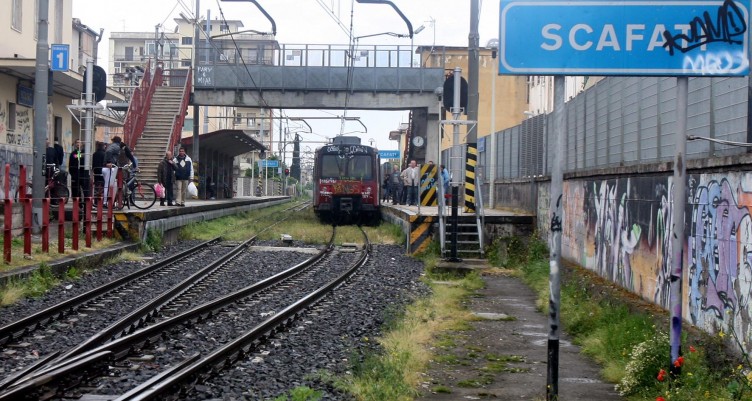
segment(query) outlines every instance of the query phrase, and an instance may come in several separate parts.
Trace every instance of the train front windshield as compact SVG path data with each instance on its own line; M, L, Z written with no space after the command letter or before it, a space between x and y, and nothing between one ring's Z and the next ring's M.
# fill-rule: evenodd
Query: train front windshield
M321 178L349 179L352 180L368 180L373 179L372 157L368 155L358 155L342 158L338 155L332 154L326 154L322 156L322 173Z

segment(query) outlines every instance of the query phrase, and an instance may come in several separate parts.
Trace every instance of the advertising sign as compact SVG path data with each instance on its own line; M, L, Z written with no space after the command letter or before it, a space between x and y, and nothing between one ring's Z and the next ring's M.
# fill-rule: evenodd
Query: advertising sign
M644 75L665 76L745 76L749 74L749 2L728 0L642 1L598 1L592 0L558 1L502 0L500 8L499 74L524 75L611 75L634 76Z

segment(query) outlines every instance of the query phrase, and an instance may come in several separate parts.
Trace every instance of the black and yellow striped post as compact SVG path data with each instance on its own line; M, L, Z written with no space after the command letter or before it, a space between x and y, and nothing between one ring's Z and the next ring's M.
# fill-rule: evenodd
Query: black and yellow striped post
M437 174L438 168L434 165L423 165L420 170L421 174L420 183L420 204L423 206L437 206L437 191L438 179Z
M433 229L432 226L436 220L436 216L414 215L409 217L410 227L410 237L408 253L413 254L419 253L425 251L431 241Z
M465 177L465 213L475 213L475 196L476 174L477 156L478 158L477 147L477 143L468 143L467 146L466 160Z

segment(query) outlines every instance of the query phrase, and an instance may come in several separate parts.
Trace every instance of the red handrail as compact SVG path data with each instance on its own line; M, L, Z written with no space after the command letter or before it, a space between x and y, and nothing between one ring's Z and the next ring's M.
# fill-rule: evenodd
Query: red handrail
M141 137L151 105L151 99L157 87L162 85L163 79L163 69L161 64L156 65L152 77L151 65L150 61L139 86L134 92L132 97L123 127L125 143L132 148Z
M183 126L191 91L192 91L192 71L188 71L183 89L183 92L180 109L173 119L172 127L172 131L167 149L171 150L180 140Z

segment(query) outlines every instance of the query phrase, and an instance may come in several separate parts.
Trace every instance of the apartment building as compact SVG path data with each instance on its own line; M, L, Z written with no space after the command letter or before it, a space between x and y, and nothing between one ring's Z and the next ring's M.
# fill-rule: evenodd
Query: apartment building
M11 163L14 167L20 164L31 166L33 161L32 153L34 124L34 113L33 106L35 93L36 55L39 2L35 0L0 0L0 164ZM81 127L67 108L73 101L81 98L85 60L96 55L98 33L72 17L72 0L49 0L48 43L69 45L69 70L50 74L50 92L48 111L48 137L50 141L57 137L66 152L70 150L74 141L79 138ZM12 170L14 184L17 179L17 168Z

